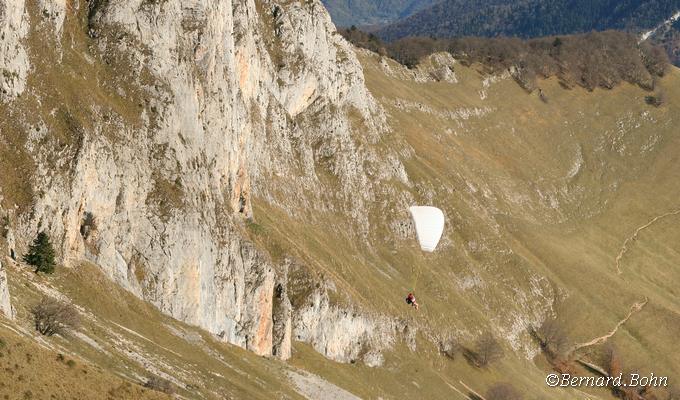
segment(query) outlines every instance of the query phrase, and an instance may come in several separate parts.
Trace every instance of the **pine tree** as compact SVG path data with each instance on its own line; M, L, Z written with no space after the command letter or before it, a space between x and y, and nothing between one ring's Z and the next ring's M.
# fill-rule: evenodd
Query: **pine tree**
M49 274L54 273L55 263L55 252L48 235L44 232L40 232L29 248L28 253L24 255L23 260L27 263L36 267L35 273L42 272Z

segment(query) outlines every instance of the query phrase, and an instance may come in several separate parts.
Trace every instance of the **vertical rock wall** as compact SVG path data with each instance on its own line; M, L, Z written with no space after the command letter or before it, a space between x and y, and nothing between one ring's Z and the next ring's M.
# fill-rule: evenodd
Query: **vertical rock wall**
M252 216L252 198L255 194L294 215L301 205L322 209L337 207L337 199L324 189L316 173L316 159L326 157L339 183L340 204L365 230L369 229L361 214L373 195L365 161L378 159L374 153L360 149L351 135L349 113L358 114L366 123L365 137L374 141L385 131L385 118L364 86L362 69L349 45L339 36L320 2L177 0L103 0L81 1L43 0L25 7L22 1L0 0L0 28L6 38L1 45L3 103L10 108L19 94L41 102L44 93L29 86L28 73L51 77L45 68L72 69L65 51L87 51L76 62L91 65L96 84L83 98L99 92L111 101L68 104L67 97L60 101L60 110L40 110L18 122L28 132L25 147L36 163L31 180L35 201L14 225L18 252L25 248L38 229L49 232L66 264L75 267L84 260L97 264L116 282L174 317L202 327L228 341L264 355L290 356L293 314L278 267L243 237L243 220ZM31 73L29 55L39 55L24 48L38 38L54 48L57 66L38 63ZM62 128L51 120L56 111L63 112L71 144L54 139ZM275 184L277 177L287 176L286 185ZM68 80L51 83L56 87L69 84Z

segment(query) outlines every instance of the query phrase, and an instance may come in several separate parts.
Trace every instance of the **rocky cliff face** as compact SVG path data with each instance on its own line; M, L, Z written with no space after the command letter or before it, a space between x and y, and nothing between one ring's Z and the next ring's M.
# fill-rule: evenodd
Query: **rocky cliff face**
M2 37L2 41L0 41L0 93L2 101L7 101L12 99L24 91L29 67L28 56L21 42L28 31L28 22L25 12L25 6L23 1L8 1L0 3L0 37Z
M100 266L116 282L176 318L204 328L230 342L264 355L289 356L293 316L284 290L275 291L279 267L243 235L243 220L252 217L252 198L258 196L294 215L304 208L321 209L340 207L354 218L359 229L368 230L367 222L360 218L373 194L365 165L382 169L380 158L358 147L350 132L350 115L357 115L366 123L365 138L375 141L384 131L384 117L364 85L361 68L352 50L339 36L320 2L132 0L86 1L42 0L39 4L2 0L0 12L3 108L18 110L26 100L38 108L30 112L13 111L12 122L23 152L34 166L29 182L34 203L24 206L8 195L12 187L2 186L3 213L11 217L11 232L18 239L8 247L21 253L37 230L47 230L57 243L64 263L73 267L86 260ZM342 344L326 333L338 318L317 316L314 324L303 323L301 339L313 341L317 347L332 347L326 354L337 359L348 359ZM339 191L322 190L315 161L323 157L339 183ZM63 89L72 82L76 101L63 96ZM285 186L277 185L277 177L292 177ZM294 321L309 321L308 309ZM59 79L49 83L54 70L62 71ZM53 95L54 109L42 105ZM55 56L56 65L45 61L46 54ZM351 335L367 335L363 327Z

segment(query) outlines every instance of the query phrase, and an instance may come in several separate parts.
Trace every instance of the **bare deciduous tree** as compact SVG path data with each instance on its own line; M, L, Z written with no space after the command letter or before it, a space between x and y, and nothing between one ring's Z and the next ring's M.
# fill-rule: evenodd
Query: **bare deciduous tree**
M65 334L68 330L77 328L79 325L79 315L75 308L70 304L48 297L44 297L40 302L33 307L30 311L33 317L36 330L43 335L50 336L57 334Z
M500 360L503 356L503 350L500 344L492 334L487 332L478 338L472 349L465 349L464 354L467 359L477 367L485 367L494 362Z
M535 330L536 336L540 343L542 349L550 356L554 358L562 356L568 349L569 345L569 340L566 331L560 321L555 318L550 318L545 320L539 328Z
M155 375L151 375L147 380L144 385L144 387L157 391L171 395L175 393L174 385L168 380Z
M440 352L449 358L453 360L461 349L459 343L455 339L451 338L444 341L440 344Z
M607 372L611 376L615 376L619 375L622 371L623 367L621 358L618 349L613 344L609 344L603 349L602 360L601 362L603 367Z
M389 56L409 68L416 67L422 59L435 52L448 51L464 65L481 64L488 72L497 73L512 70L514 79L525 89L533 91L537 77L547 78L555 75L566 88L576 85L592 90L597 87L612 88L624 80L650 90L654 89L656 78L664 75L669 65L669 60L665 50L645 42L639 45L637 36L626 32L614 31L595 32L552 38L548 37L523 40L513 37L458 37L450 39L427 37L407 37L388 43L383 42L377 37L355 28L340 30L342 35L354 44Z

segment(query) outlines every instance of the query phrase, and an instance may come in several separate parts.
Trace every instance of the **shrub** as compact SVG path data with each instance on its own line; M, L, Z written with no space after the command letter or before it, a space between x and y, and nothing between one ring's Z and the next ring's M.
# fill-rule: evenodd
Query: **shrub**
M66 360L66 365L70 368L74 368L76 366L76 362L74 360L70 359L67 362Z
M440 344L440 352L450 359L455 360L456 356L459 352L461 348L458 342L454 339L448 339Z
M34 306L30 311L34 319L35 329L43 335L50 336L57 334L64 335L68 330L75 329L79 326L79 317L78 313L72 305L48 297L44 297L41 302Z
M486 400L521 400L522 396L520 392L512 385L508 383L498 383L491 387L487 392L486 396Z
M468 360L477 367L481 368L486 366L499 360L503 357L503 351L500 344L491 333L485 333L477 339L472 349L466 349L464 353Z
M144 387L157 391L171 395L175 392L173 384L169 381L156 375L151 375L147 380L147 381L144 385Z
M441 51L445 51L445 42L423 37L413 37L411 38L406 38L390 44L389 51L390 56L400 63L409 68L413 68L417 66L420 60L429 55Z
M556 318L550 318L545 320L539 328L535 330L535 335L538 340L541 347L544 352L553 358L559 357L567 351L569 344L568 336L562 324Z
M550 362L554 370L559 373L562 374L576 375L579 370L576 364L571 359L567 358L557 357L559 358L552 359Z
M261 235L265 233L265 228L261 225L256 222L255 221L253 217L246 219L246 223L245 221L246 226L250 231L256 235Z
M647 96L645 98L645 103L652 106L657 107L661 106L664 102L663 96L660 94L659 94L652 96L653 95Z
M612 392L614 395L616 397L623 400L635 400L646 399L653 400L652 397L645 396L641 396L644 392L645 389L643 388L631 386L631 375L635 373L636 374L640 374L640 370L634 368L623 372L624 377L622 386L618 387L613 387Z
M86 240L89 236L89 235L97 229L96 220L92 212L87 211L84 214L80 229L81 236Z
M347 29L340 29L339 32L344 38L356 46L370 50L381 55L386 55L387 51L383 42L375 35L366 33L358 29L354 26Z
M29 247L28 253L24 255L23 260L28 264L36 267L35 272L53 273L56 264L55 261L55 252L48 235L45 232L41 231L33 242Z

